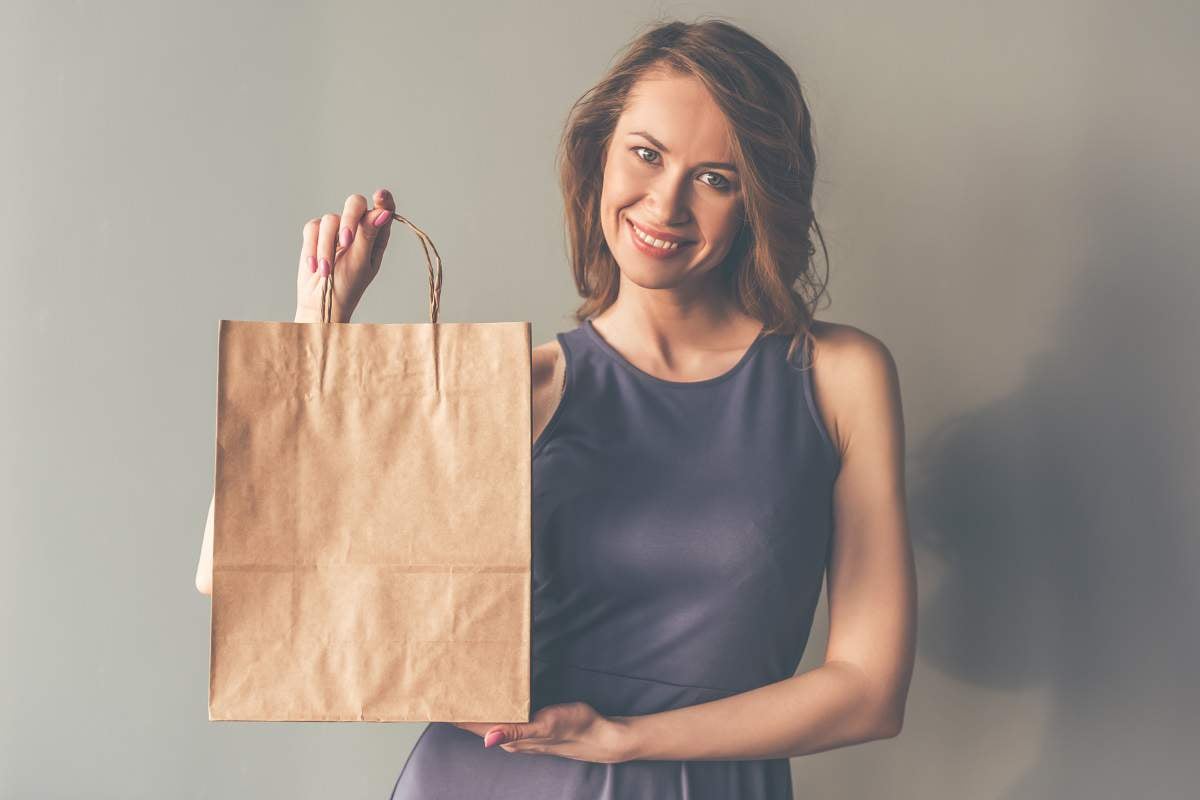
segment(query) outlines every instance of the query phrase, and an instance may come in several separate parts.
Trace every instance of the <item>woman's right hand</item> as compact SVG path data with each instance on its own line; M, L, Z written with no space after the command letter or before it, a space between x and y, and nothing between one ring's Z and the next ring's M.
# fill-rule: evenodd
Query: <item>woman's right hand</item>
M374 194L374 207L368 211L366 198L358 194L348 196L341 215L330 213L310 220L304 225L297 283L297 322L323 322L322 300L324 276L333 274L332 322L348 322L367 287L378 273L389 236L395 204L391 192L381 188Z

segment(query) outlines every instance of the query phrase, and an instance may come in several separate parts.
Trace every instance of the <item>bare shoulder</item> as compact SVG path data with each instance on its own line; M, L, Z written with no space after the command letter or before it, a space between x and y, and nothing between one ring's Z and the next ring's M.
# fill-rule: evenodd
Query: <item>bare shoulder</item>
M565 361L560 344L556 337L531 349L532 436L535 441L556 410L560 399L565 377Z
M857 429L878 424L899 424L900 404L898 370L891 352L879 338L853 325L815 320L811 328L815 343L813 363L814 396L827 427L844 457Z
M534 381L536 385L539 370L544 373L548 371L552 371L563 356L560 343L556 337L548 341L533 347L531 351L533 372L535 373Z
M880 370L895 370L894 361L889 350L883 342L873 335L853 325L819 320L813 320L812 333L816 343L815 361L824 357L831 373L841 374L850 373L874 372L878 375Z

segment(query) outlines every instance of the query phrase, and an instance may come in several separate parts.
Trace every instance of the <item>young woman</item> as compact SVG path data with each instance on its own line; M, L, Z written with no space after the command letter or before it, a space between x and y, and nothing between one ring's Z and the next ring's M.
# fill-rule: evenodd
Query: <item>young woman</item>
M636 39L602 81L575 104L563 137L560 164L574 277L584 302L576 311L578 326L533 350L532 720L528 723L429 723L394 784L393 800L478 797L559 800L563 798L792 798L789 758L898 734L914 660L916 585L905 508L903 427L896 366L882 342L856 328L812 318L824 286L813 273L811 231L820 236L811 205L815 167L810 116L794 71L762 43L724 20L659 25ZM361 194L304 228L297 321L320 320L321 274L337 272L335 319L346 322L379 267L395 202L380 189L369 212ZM823 665L796 676L826 572L830 627ZM211 556L198 573L199 585L210 578Z

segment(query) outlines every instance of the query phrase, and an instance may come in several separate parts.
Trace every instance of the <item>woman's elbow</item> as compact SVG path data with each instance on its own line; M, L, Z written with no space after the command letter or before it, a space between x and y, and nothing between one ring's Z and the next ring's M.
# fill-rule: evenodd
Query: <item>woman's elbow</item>
M887 739L894 738L900 734L903 726L903 722L902 718L892 718L884 721L878 728L877 739Z
M887 709L887 711L876 716L876 723L874 727L877 739L887 739L897 737L902 730L905 711L905 702L902 700Z

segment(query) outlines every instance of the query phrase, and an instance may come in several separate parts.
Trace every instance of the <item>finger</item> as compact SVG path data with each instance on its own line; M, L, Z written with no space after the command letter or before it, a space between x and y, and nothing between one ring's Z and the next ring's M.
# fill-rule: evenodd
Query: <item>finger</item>
M489 730L496 726L490 723L474 722L457 722L453 724L457 727L461 728L482 737Z
M360 221L367 209L367 202L365 197L360 194L352 194L346 199L341 217L338 238L338 249L344 249L350 247L358 235Z
M389 190L380 188L372 196L373 208L364 211L359 228L358 235L367 241L373 243L378 242L382 236L385 240L390 228L390 214L394 207Z
M307 221L302 228L302 244L298 266L297 289L297 306L320 308L322 294L321 290L322 280L318 271L316 251L320 218L314 218Z
M375 207L367 216L368 223L365 227L371 230L370 234L372 243L371 260L372 269L376 271L380 268L383 255L387 245L392 227L392 215L395 211L395 201L390 191L384 187L376 191L373 197Z
M339 218L337 214L327 213L321 217L319 225L316 253L318 264L318 274L322 276L331 275L337 241Z
M543 740L519 740L519 741L500 744L499 748L511 753L541 753L548 751L547 745L540 743Z
M510 743L537 735L532 723L516 723L510 724L493 725L484 733L485 746L492 746L488 743ZM496 738L493 734L498 734L500 738Z
M320 218L312 218L305 223L302 229L302 244L299 262L299 279L303 281L308 279L318 271L316 254L317 238Z

